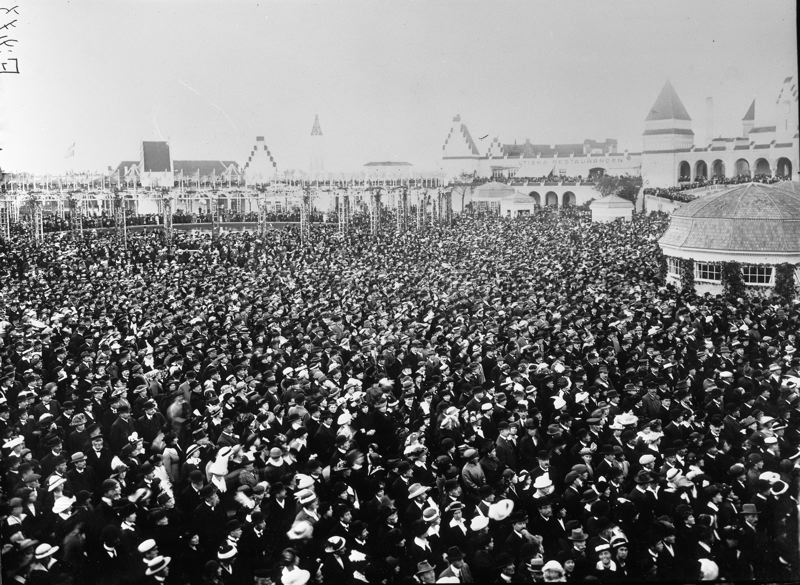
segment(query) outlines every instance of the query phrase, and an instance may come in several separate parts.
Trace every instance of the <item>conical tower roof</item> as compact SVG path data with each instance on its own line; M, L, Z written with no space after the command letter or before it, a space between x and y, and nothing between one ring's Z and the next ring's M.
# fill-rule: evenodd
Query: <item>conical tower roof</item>
M689 115L678 95L669 80L663 87L658 97L647 116L646 121L666 120L670 119L685 120L691 120Z
M315 118L311 133L311 136L322 136L322 132L319 120L318 114L315 114Z
M754 121L755 111L755 100L753 100L747 111L745 115L742 119L744 121Z

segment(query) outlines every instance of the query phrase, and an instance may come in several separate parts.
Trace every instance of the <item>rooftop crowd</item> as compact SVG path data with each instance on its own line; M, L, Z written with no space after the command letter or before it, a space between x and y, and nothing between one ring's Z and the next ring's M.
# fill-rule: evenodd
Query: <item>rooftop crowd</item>
M778 175L758 174L752 177L748 174L744 174L728 178L716 176L709 179L702 177L692 181L690 177L686 176L679 178L680 184L669 188L644 188L644 195L653 195L673 201L684 202L690 202L697 198L697 195L685 192L687 191L714 185L733 185L754 182L766 184L773 184L778 182L791 180L791 177Z
M662 284L657 239L668 224L664 216L637 217L630 223L591 224L587 212L572 209L515 219L461 217L452 225L373 238L359 227L345 239L329 227L314 225L305 247L296 229L270 231L267 235L178 233L172 257L161 233L129 234L127 250L107 234L89 234L81 242L51 235L38 244L22 235L0 244L0 390L2 578L8 584L157 584L452 583L615 582L788 579L798 574L798 461L800 457L800 360L796 355L800 305L772 297L737 301L676 291Z

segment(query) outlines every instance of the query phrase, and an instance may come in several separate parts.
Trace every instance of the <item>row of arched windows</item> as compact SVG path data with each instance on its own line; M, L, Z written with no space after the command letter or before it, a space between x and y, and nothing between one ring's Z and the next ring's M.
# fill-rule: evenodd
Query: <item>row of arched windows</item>
M693 168L688 161L681 161L678 166L678 181L692 181L731 178L746 176L773 176L773 170L768 160L764 158L758 158L752 166L747 159L741 158L734 163L734 168L728 171L724 162L720 159L714 160L710 166L703 160L699 160L695 163ZM782 157L777 160L774 172L776 177L792 177L792 164L788 158Z
M538 191L533 191L528 194L534 201L537 206L542 206L542 204L549 207L559 207L559 195L552 191L545 192L544 200ZM571 207L576 205L576 195L571 191L565 191L561 198L561 207Z

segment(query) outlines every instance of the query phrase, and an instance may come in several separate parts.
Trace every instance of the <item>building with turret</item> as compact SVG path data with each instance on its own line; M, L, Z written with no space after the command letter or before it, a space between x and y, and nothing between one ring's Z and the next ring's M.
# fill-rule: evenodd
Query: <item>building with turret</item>
M513 177L524 179L545 177L557 182L561 178L579 178L584 181L602 174L641 176L646 187L671 187L683 183L715 178L728 179L743 176L776 176L797 179L800 165L798 153L798 90L795 78L787 76L778 95L774 115L765 107L767 121L759 123L758 106L753 100L743 117L741 137L713 137L704 144L697 144L691 117L671 82L665 83L645 118L641 152L618 151L616 139L597 141L587 139L581 143L559 144L535 144L529 140L511 144L486 136L475 139L460 115L455 116L442 147L441 165L446 178L456 178L465 175L502 179Z
M758 106L755 101L751 102L742 119L742 135L735 137L714 137L708 144L696 144L690 116L670 82L666 82L646 119L643 135L642 166L641 171L646 187L669 187L685 182L755 176L798 178L798 98L796 79L788 76L784 81L776 102L777 107L773 117L767 110L767 118L772 118L773 124L766 122L758 124Z

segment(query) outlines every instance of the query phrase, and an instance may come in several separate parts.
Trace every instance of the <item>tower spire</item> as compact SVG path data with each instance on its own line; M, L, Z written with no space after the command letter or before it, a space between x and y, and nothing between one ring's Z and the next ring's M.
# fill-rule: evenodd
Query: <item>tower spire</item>
M323 135L320 124L318 114L315 114L314 124L313 125L311 133L311 136L321 136Z
M692 120L674 88L669 80L667 80L658 97L647 116L646 121L667 120Z

